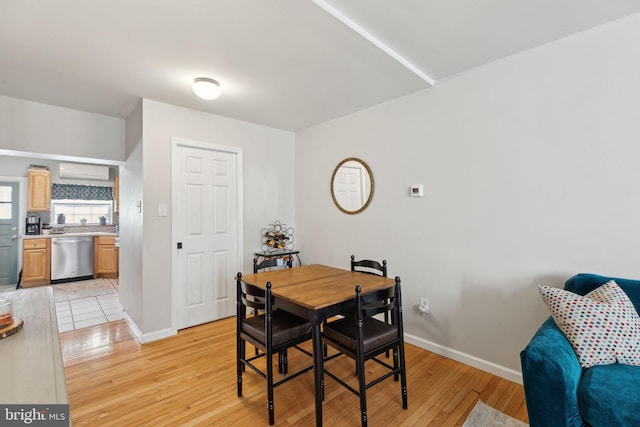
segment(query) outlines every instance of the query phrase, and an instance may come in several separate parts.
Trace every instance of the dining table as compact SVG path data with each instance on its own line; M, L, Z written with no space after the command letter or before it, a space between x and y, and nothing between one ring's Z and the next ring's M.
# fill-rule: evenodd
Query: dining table
M322 426L323 352L321 337L321 326L324 321L334 316L355 310L355 287L360 286L363 295L377 290L391 288L395 283L395 279L361 272L356 272L339 268L317 264L293 267L251 274L243 275L242 280L247 283L266 290L266 283L270 282L275 306L308 320L312 327L313 364L316 426Z

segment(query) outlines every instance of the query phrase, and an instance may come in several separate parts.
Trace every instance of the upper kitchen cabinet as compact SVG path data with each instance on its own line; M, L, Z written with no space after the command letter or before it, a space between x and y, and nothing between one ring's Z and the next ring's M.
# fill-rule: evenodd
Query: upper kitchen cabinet
M30 168L28 171L28 211L49 211L51 202L51 175L49 170L36 168Z

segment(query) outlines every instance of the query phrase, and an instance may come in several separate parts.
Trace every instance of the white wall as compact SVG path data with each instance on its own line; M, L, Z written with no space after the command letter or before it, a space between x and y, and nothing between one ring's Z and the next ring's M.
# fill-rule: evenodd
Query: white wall
M136 164L142 161L143 169L137 174L142 173L143 205L142 222L143 230L141 246L142 254L140 278L132 277L126 280L141 280L140 301L124 301L126 309L127 304L140 310L137 324L145 341L171 332L172 258L171 211L167 217L157 217L157 205L164 202L171 208L171 140L176 137L241 148L243 152L244 168L244 217L243 221L244 237L244 265L241 271L252 271L252 253L260 248L261 240L260 229L277 219L294 226L294 133L279 130L173 106L145 99L142 103L142 156L136 155ZM122 212L128 211L135 207L122 205ZM121 256L121 263L131 262Z
M143 238L143 215L137 212L136 203L143 200L143 115L142 100L126 120L126 141L125 145L126 157L125 164L120 168L119 205L120 236L119 263L119 299L131 324L137 328L136 333L141 334L140 328L143 327L142 282Z
M177 137L239 147L243 150L244 168L244 271L251 271L253 251L260 249L260 230L277 219L294 226L294 137L293 133L176 107L144 99L126 120L0 96L0 165L17 172L10 156L33 157L35 163L55 166L58 160L94 161L98 163L120 165L120 299L128 317L143 339L152 339L165 333L171 326L171 216L160 218L154 215L161 201L171 206L171 137ZM137 214L136 201L142 201L143 213Z
M90 113L18 99L0 96L0 149L37 153L121 161L124 157L125 121L118 118Z
M538 283L560 285L570 276L581 271L639 279L640 189L640 127L640 58L637 54L637 42L640 38L640 14L502 60L457 76L432 88L296 133L296 237L306 261L348 267L349 255L388 260L391 275L401 275L403 287L405 331L413 343L518 381L520 368L519 354L548 313L537 292ZM363 214L352 216L343 214L333 205L328 188L332 170L341 159L352 156L364 159L373 170L376 191L371 205ZM431 299L432 315L419 317L417 307L421 295ZM408 197L410 185L424 184L425 198Z

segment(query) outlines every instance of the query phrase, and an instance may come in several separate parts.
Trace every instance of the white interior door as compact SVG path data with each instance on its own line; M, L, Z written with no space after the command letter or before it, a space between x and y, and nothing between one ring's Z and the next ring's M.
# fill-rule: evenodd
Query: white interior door
M194 144L183 140L174 140L174 172L173 185L174 237L177 265L175 269L174 287L176 326L180 329L235 315L235 275L238 270L240 247L241 225L239 203L239 153L207 146L206 144Z

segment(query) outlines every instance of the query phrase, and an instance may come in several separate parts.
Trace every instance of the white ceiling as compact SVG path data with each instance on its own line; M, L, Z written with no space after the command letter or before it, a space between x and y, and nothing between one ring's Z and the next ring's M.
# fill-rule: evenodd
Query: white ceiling
M123 118L129 114L142 97L286 130L296 130L359 110L422 89L458 73L640 11L639 0L393 0L55 0L0 0L0 95L8 96ZM221 81L224 94L214 102L197 99L189 87L193 77L208 76Z

